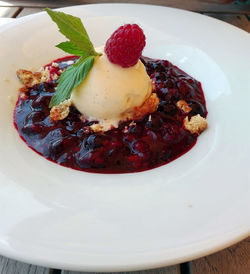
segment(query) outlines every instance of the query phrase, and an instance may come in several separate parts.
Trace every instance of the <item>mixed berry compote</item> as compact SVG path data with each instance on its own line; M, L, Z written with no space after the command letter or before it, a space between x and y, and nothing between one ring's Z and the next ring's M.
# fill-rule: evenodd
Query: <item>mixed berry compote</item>
M196 144L197 134L192 134L183 127L183 120L187 115L175 105L180 100L185 100L192 109L188 116L190 117L199 114L205 118L207 114L206 106L201 84L196 80L166 60L154 60L142 56L141 60L144 64L148 74L155 83L155 91L160 101L157 111L138 121L133 122L129 121L120 123L119 127L105 132L99 133L91 131L90 126L95 122L90 122L82 118L81 114L72 106L68 117L63 120L50 122L50 114L49 103L57 85L55 80L31 86L26 93L19 96L14 113L14 123L21 137L31 148L44 157L54 162L64 166L79 170L98 173L123 173L143 171L157 167L170 162L187 152ZM68 61L77 61L76 57L68 57L53 61L59 66L46 65L55 74L68 66Z

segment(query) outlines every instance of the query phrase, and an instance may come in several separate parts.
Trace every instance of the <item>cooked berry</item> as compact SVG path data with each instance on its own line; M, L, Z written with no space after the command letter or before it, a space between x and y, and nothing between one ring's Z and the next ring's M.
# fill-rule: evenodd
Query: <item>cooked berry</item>
M196 100L190 100L189 105L192 109L190 113L190 116L193 116L199 114L203 117L206 117L206 112L207 114L205 106L200 102Z
M207 113L203 94L200 83L167 61L161 60L154 60L142 57L142 61L145 65L149 76L156 81L156 93L160 95L160 102L156 112L134 123L130 121L121 123L118 128L102 133L91 133L87 127L93 123L83 119L78 111L73 106L67 118L57 122L51 123L49 117L49 101L55 90L56 84L52 82L37 85L29 89L25 98L19 97L15 111L15 125L20 135L30 147L45 157L61 165L84 171L107 173L119 173L141 171L150 169L167 163L177 158L192 148L198 138L182 128L184 114L176 106L177 100L185 100L192 109L191 113L206 117ZM56 60L59 65L55 70L66 66L68 60L76 61L75 57Z

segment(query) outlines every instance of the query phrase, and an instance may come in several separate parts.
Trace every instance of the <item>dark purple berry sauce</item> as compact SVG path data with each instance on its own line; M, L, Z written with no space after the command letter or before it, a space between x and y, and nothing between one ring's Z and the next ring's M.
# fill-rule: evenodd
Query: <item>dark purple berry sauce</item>
M183 128L183 120L187 115L175 106L178 100L185 100L192 109L188 117L198 114L206 118L207 113L206 106L201 84L193 78L166 60L155 60L144 57L141 59L145 66L149 75L156 85L156 93L160 100L157 111L130 125L131 121L121 123L117 129L113 129L103 133L90 132L89 127L92 123L81 118L81 114L72 106L69 116L63 120L50 123L49 103L55 91L56 81L51 81L32 86L24 96L19 96L14 113L14 123L22 139L34 150L47 159L64 166L79 170L98 173L122 173L144 171L163 165L179 157L188 151L195 145L197 137ZM60 66L46 65L52 74L60 74L60 70L65 69L68 65L67 60L76 61L76 57L68 57L53 61Z

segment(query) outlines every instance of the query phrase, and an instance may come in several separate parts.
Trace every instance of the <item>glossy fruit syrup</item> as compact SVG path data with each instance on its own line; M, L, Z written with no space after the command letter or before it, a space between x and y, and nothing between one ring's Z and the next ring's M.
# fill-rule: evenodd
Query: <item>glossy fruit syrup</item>
M104 133L95 133L90 131L89 126L94 123L83 119L80 113L72 106L69 115L63 120L50 123L49 103L55 91L56 81L51 81L33 86L24 96L19 96L14 115L14 123L22 139L34 150L44 157L58 164L78 170L100 173L122 173L143 171L157 167L170 162L187 152L195 145L197 137L183 128L183 119L187 116L181 110L176 107L176 101L185 100L193 110L187 115L192 116L198 114L206 118L207 113L204 96L200 83L166 60L154 60L145 57L141 58L151 79L155 81L157 95L160 101L157 111L134 123L130 121L121 123L117 129L113 129ZM68 66L68 60L76 61L75 57L54 60L59 66L46 65L52 73L60 74L60 71Z

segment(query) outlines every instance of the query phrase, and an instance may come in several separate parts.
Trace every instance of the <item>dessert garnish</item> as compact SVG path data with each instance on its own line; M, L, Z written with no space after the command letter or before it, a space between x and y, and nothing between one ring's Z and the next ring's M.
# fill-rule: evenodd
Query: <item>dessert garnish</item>
M105 52L110 62L117 64L125 68L133 66L137 63L142 54L142 50L144 49L146 42L145 43L146 38L141 28L136 24L126 24L126 25L119 27L111 36L107 41L105 47Z
M69 41L63 42L57 45L57 47L68 53L73 54L80 57L73 65L69 67L60 75L55 95L52 98L49 106L52 107L59 104L65 100L69 99L71 94L72 90L82 82L87 75L89 71L93 65L95 56L102 55L96 52L92 43L89 38L88 34L82 23L80 19L71 15L60 12L54 11L48 8L45 9L51 18L57 25L59 27L59 31L69 39Z
M46 158L60 165L83 171L106 173L121 173L142 171L160 166L176 159L188 151L195 145L198 135L207 128L206 117L207 113L205 100L201 85L199 82L166 60L157 60L141 56L145 43L145 36L141 28L135 24L127 24L117 29L106 42L105 46L94 48L84 27L79 18L46 9L50 16L57 24L60 30L69 40L56 46L73 55L57 59L46 65L36 72L18 69L17 74L23 85L20 91L14 114L14 124L23 140L34 150Z
M65 115L59 115L58 110L62 113L69 113L67 104L62 101L71 99L74 106L89 120L98 122L98 125L94 124L91 128L95 131L105 131L113 128L117 128L120 122L132 119L139 119L144 116L155 111L157 108L159 101L156 95L152 95L152 83L140 59L145 43L145 36L141 28L136 24L127 24L118 28L106 42L105 49L99 48L100 53L96 52L80 19L63 13L46 9L53 21L58 25L60 32L64 34L70 41L60 43L57 47L64 50L69 53L81 56L76 63L66 69L59 77L56 92L50 103L51 111L51 121L60 120L66 118ZM65 112L61 107L65 106Z

